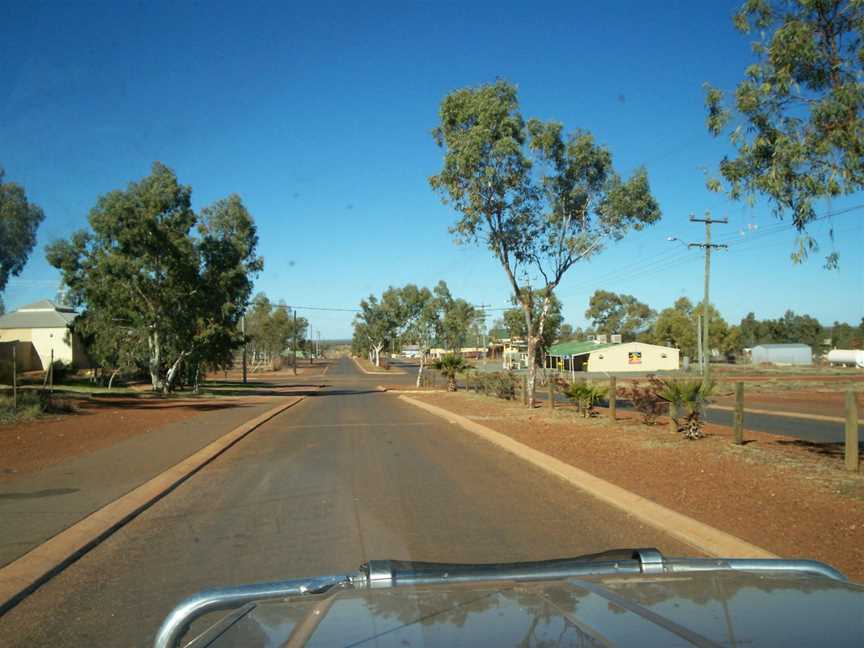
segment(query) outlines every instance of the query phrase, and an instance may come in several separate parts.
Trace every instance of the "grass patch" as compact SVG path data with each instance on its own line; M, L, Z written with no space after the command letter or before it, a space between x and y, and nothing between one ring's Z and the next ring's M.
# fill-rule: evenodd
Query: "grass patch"
M32 390L23 390L18 393L17 404L13 404L13 399L11 395L0 395L0 424L23 423L36 420L45 416L75 413L76 409L74 404L67 399Z

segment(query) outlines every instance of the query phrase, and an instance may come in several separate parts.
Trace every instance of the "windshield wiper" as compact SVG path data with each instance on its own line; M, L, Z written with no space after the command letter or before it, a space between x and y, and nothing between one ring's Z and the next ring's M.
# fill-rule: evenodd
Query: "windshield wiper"
M758 559L666 558L656 549L641 549L622 549L572 558L510 563L454 564L391 560L370 560L356 572L203 591L184 600L165 619L155 639L154 648L176 648L192 622L204 614L220 610L233 609L255 601L329 593L342 588L365 589L408 587L420 585L490 581L540 581L591 576L689 573L705 571L791 572L804 573L845 581L845 576L825 563L807 560Z

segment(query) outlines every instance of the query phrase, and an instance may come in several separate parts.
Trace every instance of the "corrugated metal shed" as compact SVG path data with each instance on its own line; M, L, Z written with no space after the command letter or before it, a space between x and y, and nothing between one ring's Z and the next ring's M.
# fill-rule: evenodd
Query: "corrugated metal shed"
M812 365L812 352L811 347L805 344L797 343L791 343L789 344L762 344L753 347L751 351L751 362L754 364L762 364L764 363L786 365Z
M589 354L593 351L611 346L613 344L607 344L591 342L568 341L556 344L550 347L547 353L551 357L576 356Z

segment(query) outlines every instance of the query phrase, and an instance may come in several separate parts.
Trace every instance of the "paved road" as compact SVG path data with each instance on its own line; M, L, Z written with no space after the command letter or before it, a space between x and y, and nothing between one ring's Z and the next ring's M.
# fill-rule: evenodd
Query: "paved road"
M332 386L267 423L2 617L0 621L0 642L5 646L123 646L148 645L160 620L178 599L202 588L351 570L372 557L446 561L493 561L538 559L574 555L622 546L656 546L668 554L695 554L692 550L459 429L374 388L381 378L360 374L348 359L332 365L325 378Z

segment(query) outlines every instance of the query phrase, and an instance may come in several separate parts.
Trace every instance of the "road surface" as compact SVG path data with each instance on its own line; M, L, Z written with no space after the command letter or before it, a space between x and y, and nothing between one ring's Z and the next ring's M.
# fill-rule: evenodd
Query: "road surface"
M0 643L5 646L148 646L161 619L179 599L203 588L348 571L373 558L479 562L540 559L577 555L617 547L656 546L667 554L694 555L695 551L448 423L374 388L381 378L360 373L350 360L341 360L327 371L328 388L272 419L0 618Z

